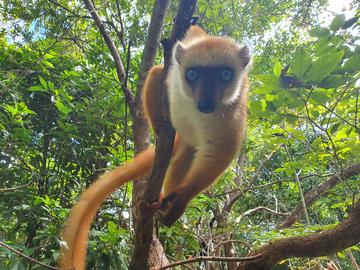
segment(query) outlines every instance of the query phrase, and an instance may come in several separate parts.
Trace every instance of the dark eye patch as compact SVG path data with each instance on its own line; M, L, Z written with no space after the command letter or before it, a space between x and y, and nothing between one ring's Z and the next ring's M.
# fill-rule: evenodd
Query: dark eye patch
M192 85L197 82L205 80L207 83L213 84L217 81L222 83L226 83L231 82L234 78L234 70L227 66L218 65L220 66L191 66L185 69L185 73L184 76L188 83Z

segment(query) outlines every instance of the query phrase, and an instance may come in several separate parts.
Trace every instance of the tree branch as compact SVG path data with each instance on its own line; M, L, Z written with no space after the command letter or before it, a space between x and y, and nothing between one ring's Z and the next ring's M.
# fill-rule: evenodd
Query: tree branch
M188 264L196 262L207 261L227 262L239 262L250 261L255 260L261 257L263 255L254 255L256 256L242 257L225 257L207 256L203 256L192 258L186 260L175 262L159 268L155 268L152 270L162 270L171 268L176 266Z
M252 209L247 210L247 211L242 214L236 219L236 223L239 223L243 217L251 214L255 212L263 210L268 211L274 214L279 215L289 215L288 213L284 213L276 211L266 207L262 206L259 206Z
M40 265L41 266L47 269L56 270L75 270L72 268L62 268L54 267L47 265L32 258L15 249L10 246L6 244L1 241L0 242L0 246L9 250L19 256L24 258L30 262L34 264Z
M86 6L97 26L100 32L103 37L106 44L109 49L115 63L116 70L118 78L120 83L131 112L133 115L135 111L134 104L134 97L129 89L125 85L125 72L123 64L118 51L105 26L95 9L95 8L90 0L83 0Z
M238 270L268 270L279 261L293 257L308 258L330 255L334 253L352 246L360 242L360 200L354 206L351 213L347 219L340 223L333 229L305 236L282 239L277 241L271 242L251 255L263 255L260 258L250 262L244 262L239 265Z
M16 187L4 188L0 188L0 192L9 192L16 191L16 190L24 188L30 185L35 181L33 180L31 180L31 181L23 185L15 186Z
M136 113L134 117L134 131L140 130L144 133L147 133L146 136L149 137L149 131L148 124L144 116L142 101L142 95L144 83L146 77L149 71L154 64L156 55L160 42L162 29L163 27L165 14L169 4L169 0L156 0L154 5L148 31L148 36L145 43L141 61L138 75L137 88L135 102ZM135 145L135 149L136 153L140 152L149 146L149 139L144 145L144 136L136 136L138 134L134 132L135 135L134 139ZM134 184L138 186L138 183Z
M326 181L320 185L319 185L307 192L304 196L305 203L308 208L314 201L315 201L325 194L334 187L342 181L353 176L360 174L360 164L356 164L351 166L344 169L340 175L335 174ZM289 217L286 218L278 227L278 229L284 229L289 227L298 219L303 215L303 208L302 204L299 204Z

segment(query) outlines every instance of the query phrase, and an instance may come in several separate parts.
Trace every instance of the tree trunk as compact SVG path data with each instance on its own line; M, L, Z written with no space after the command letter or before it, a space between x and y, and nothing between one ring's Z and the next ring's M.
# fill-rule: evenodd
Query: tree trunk
M165 84L163 82L162 92L165 95L161 95L161 110L163 118L162 123L168 123L168 125L160 125L156 140L157 139L154 165L149 180L146 182L144 194L141 189L137 189L138 194L135 196L144 195L138 198L135 229L135 248L132 260L128 269L139 270L143 269L146 270L151 266L163 266L163 252L158 259L159 254L155 251L160 249L158 240L154 239L153 220L155 212L150 210L148 205L159 200L159 194L161 190L163 180L171 155L175 133L171 125L169 118L167 96L167 92ZM163 81L165 77L169 66L172 48L176 41L182 37L189 26L196 4L196 0L181 0L179 4L178 12L176 17L174 26L172 32L170 41L163 43L164 47L164 68ZM168 1L162 0L157 0L154 5L164 5ZM156 19L157 15L153 12L152 17L152 21ZM151 248L157 246L156 250Z

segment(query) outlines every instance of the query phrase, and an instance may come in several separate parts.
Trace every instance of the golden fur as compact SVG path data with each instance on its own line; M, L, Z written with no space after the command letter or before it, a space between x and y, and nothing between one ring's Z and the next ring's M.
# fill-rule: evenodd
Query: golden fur
M172 161L167 171L163 187L163 196L160 219L165 225L170 226L183 214L189 201L199 193L213 183L224 171L229 165L239 150L245 136L246 125L247 75L247 68L250 58L247 48L241 48L231 39L210 36L200 28L196 26L192 26L182 41L177 43L174 49L172 62L166 82L168 89L170 107L171 121L177 132ZM90 226L97 211L107 197L126 182L133 181L145 174L151 169L154 157L154 150L150 148L135 157L132 161L102 176L85 191L72 209L63 234L63 238L67 245L61 247L60 267L65 268L73 267L77 270L84 270L88 235ZM207 89L201 84L195 88L191 88L185 80L185 73L188 67L199 67L230 66L234 72L234 79L225 86L216 86L214 95L210 96L216 104L214 111L210 113L202 113L197 108L197 103L202 100ZM151 69L145 82L143 96L144 113L157 133L156 122L160 117L160 102L162 74L163 66L159 64Z

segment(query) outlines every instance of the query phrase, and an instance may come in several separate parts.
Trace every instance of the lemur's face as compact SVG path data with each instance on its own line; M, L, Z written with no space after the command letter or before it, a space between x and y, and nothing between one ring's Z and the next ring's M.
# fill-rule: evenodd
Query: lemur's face
M232 41L228 39L212 37L186 48L179 42L174 50L175 58L179 67L182 86L185 95L192 99L197 109L201 112L207 114L216 111L219 106L223 104L228 104L235 100L239 94L241 78L244 71L250 60L249 52L246 47L241 48Z

